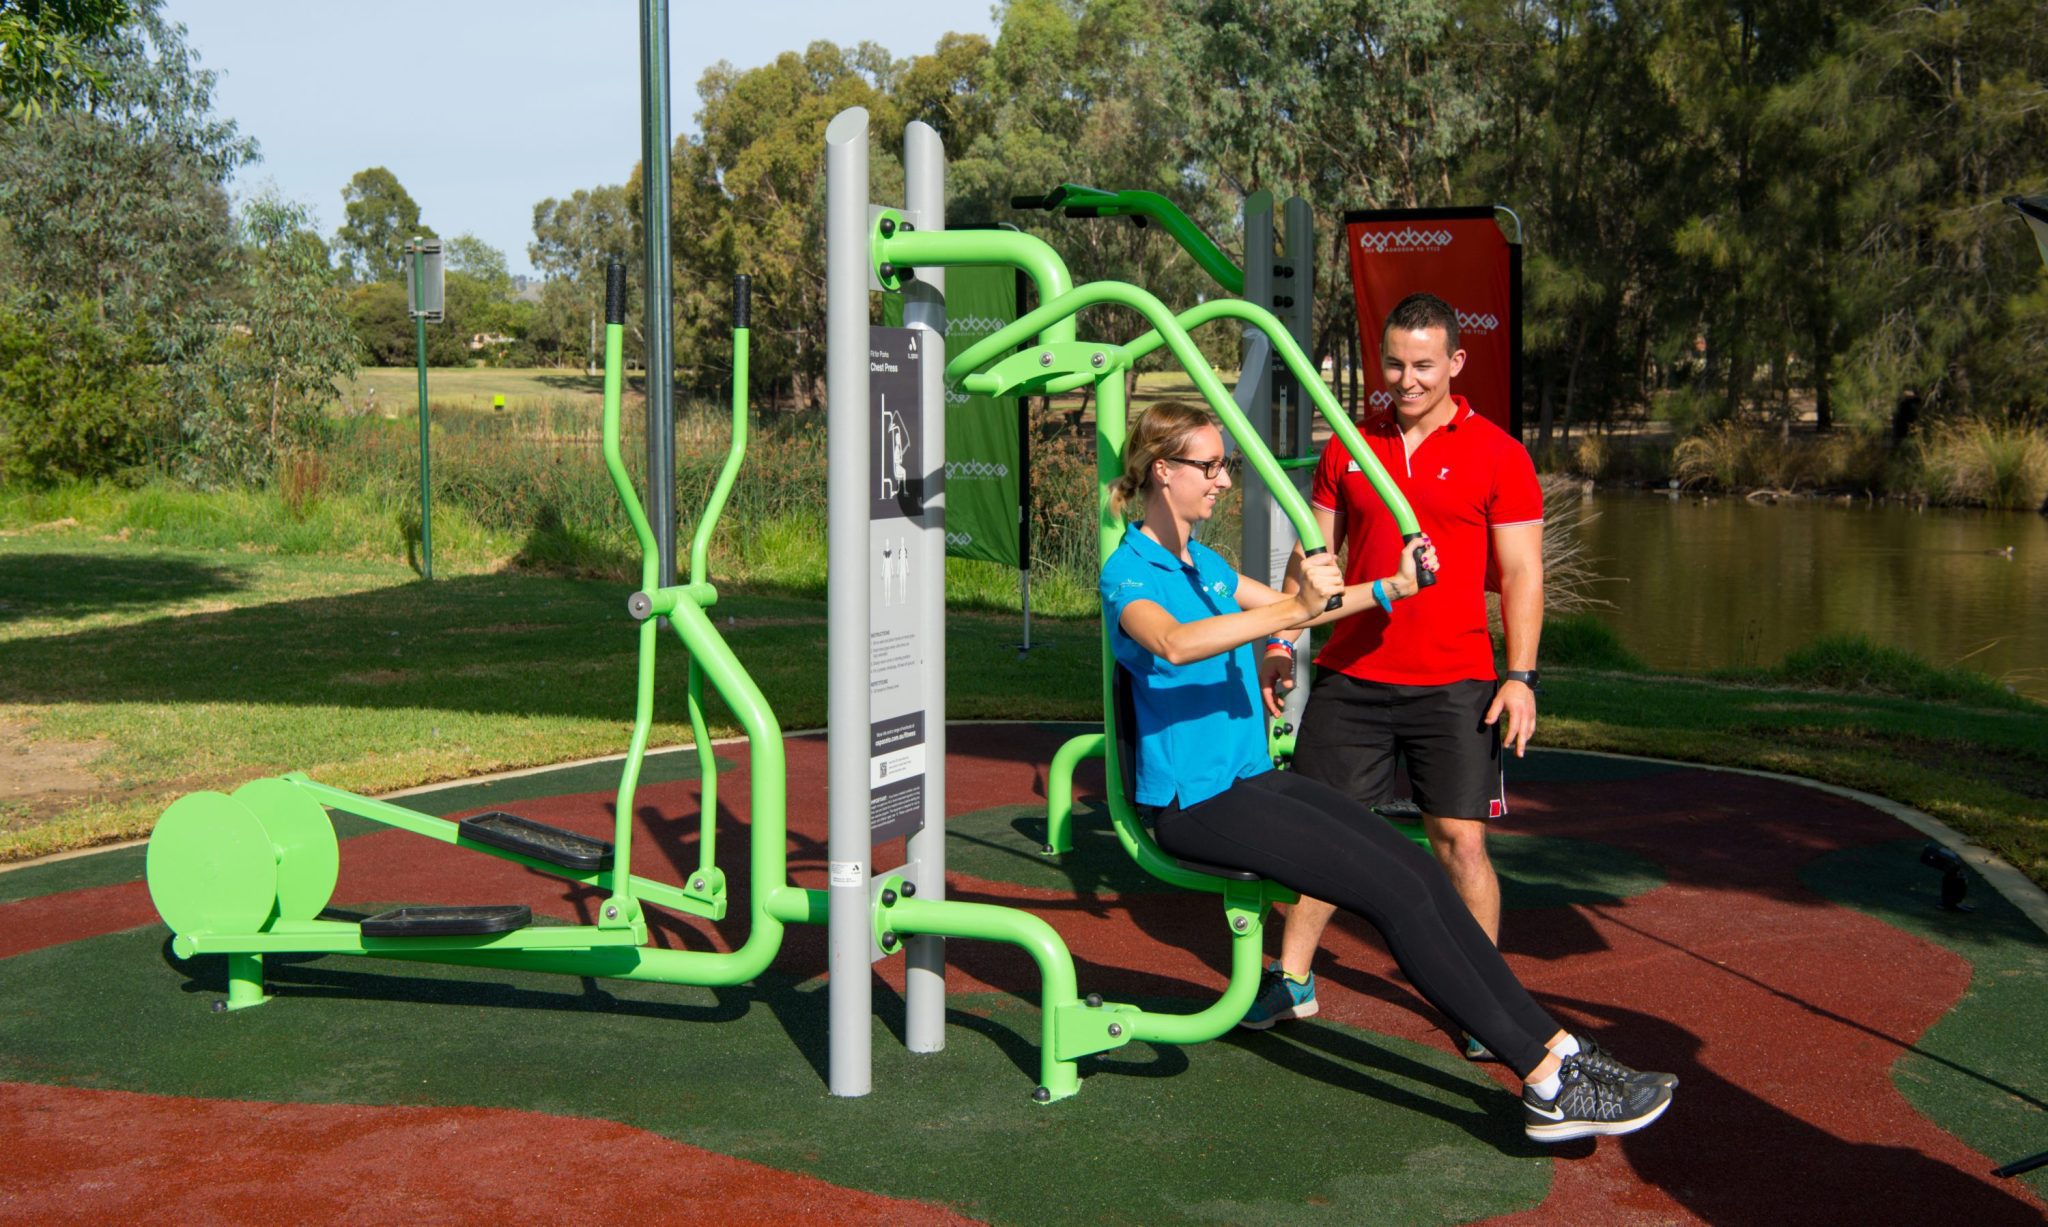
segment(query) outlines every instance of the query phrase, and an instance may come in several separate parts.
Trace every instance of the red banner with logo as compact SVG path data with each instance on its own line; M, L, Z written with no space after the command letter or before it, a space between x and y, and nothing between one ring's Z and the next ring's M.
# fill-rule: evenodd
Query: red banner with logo
M1346 235L1361 336L1362 373L1371 406L1391 403L1379 380L1381 334L1386 316L1400 300L1412 293L1429 292L1447 301L1457 311L1466 364L1451 386L1479 412L1519 439L1521 423L1521 328L1520 247L1507 239L1489 206L1430 209L1355 211L1346 214Z

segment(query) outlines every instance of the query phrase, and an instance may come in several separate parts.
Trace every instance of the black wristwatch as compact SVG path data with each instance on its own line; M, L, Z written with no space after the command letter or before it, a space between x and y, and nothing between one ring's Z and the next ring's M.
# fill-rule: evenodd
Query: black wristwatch
M1526 685L1535 693L1541 692L1538 670L1507 670L1502 672L1502 680L1520 682Z

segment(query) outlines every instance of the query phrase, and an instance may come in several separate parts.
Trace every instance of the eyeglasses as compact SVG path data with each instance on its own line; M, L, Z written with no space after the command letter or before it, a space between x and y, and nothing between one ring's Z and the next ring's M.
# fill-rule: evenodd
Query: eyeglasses
M1177 456L1162 458L1169 463L1195 468L1201 471L1205 479L1212 480L1227 467L1234 467L1235 457L1219 457L1208 460L1198 460Z

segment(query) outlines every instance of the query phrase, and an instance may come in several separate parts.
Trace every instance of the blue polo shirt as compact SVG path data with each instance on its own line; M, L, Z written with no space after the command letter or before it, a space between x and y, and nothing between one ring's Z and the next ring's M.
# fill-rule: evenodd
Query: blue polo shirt
M1134 679L1137 804L1193 806L1224 791L1234 782L1273 769L1266 745L1255 658L1250 644L1201 660L1177 666L1152 654L1129 637L1119 625L1123 610L1133 601L1150 599L1181 623L1242 610L1234 595L1239 576L1226 560L1198 542L1189 542L1190 567L1132 525L1101 570L1100 591L1113 655Z

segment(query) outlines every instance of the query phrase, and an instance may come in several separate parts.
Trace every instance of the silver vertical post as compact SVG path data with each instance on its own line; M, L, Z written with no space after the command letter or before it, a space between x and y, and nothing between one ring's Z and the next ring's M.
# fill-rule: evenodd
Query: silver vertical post
M669 29L667 0L642 0L643 191L642 196L644 255L646 404L648 461L647 514L656 537L659 560L659 584L674 584L676 577L676 525L674 459L672 280L669 253L670 183L669 174Z
M1314 264L1317 251L1314 234L1313 212L1308 202L1298 196L1289 198L1283 208L1285 261L1292 271L1291 290L1281 291L1293 301L1274 310L1304 353L1314 358L1313 316L1316 290ZM1309 396L1304 390L1297 395L1289 425L1294 455L1308 455L1312 446L1314 414ZM1311 470L1295 470L1298 485L1306 489Z
M829 1090L836 1096L864 1096L871 1090L872 934L867 882L870 856L869 578L868 574L869 392L869 115L858 106L837 114L826 130L827 203L828 585L828 944Z
M1243 216L1245 298L1249 303L1273 310L1274 217L1271 193L1259 191L1246 198ZM1272 522L1278 505L1255 474L1247 473L1241 484L1242 535L1239 565L1242 572L1269 584L1274 583L1270 562L1273 544ZM1279 363L1268 348L1247 342L1243 350L1248 357L1265 354L1264 370L1240 372L1240 384L1256 375L1258 382L1250 405L1244 407L1247 418L1262 441L1270 450L1278 442L1275 418L1276 407L1272 369Z
M939 900L945 897L946 706L945 635L945 500L946 400L944 389L945 277L943 267L920 267L904 289L904 326L929 331L923 363L923 528L919 536L927 563L916 570L918 587L913 593L925 631L926 657L923 662L926 756L923 826L908 838L906 857L921 899ZM911 936L906 947L906 1044L911 1052L936 1052L944 1048L945 939L934 935ZM920 231L935 232L945 229L945 153L939 134L923 122L911 122L904 133L905 215Z
M1307 201L1297 196L1288 198L1283 207L1285 264L1292 273L1276 293L1289 300L1272 308L1306 355L1314 359L1313 315L1316 289L1314 266L1317 250L1314 238L1313 212ZM1299 729L1312 675L1312 631L1304 632L1295 660L1295 686L1284 708L1284 719ZM1284 426L1290 433L1292 455L1312 455L1314 414L1307 389L1296 388L1290 417ZM1275 505L1269 542L1274 561L1276 585L1297 540L1292 527ZM1289 471L1298 488L1306 495L1313 471L1305 468ZM1279 442L1282 423L1275 422L1275 442ZM1341 548L1341 542L1330 542L1332 551Z

